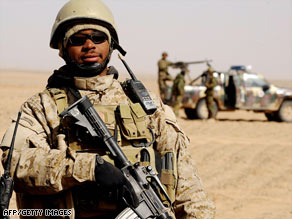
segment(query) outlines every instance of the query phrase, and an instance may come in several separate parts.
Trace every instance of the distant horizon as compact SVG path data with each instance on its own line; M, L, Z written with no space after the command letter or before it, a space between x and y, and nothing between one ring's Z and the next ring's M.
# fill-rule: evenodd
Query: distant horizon
M209 59L213 60L211 64L215 70L226 72L233 65L251 65L253 72L263 75L266 79L292 80L292 0L247 0L243 1L217 0L198 0L194 1L188 0L175 1L155 0L142 1L128 0L119 1L113 0L104 1L113 13L116 24L121 46L128 52L125 58L131 68L137 75L144 74L157 75L157 62L161 57L163 50L169 53L168 59L173 62L182 61L188 62ZM49 43L52 26L58 12L68 0L52 0L48 1L30 0L23 1L17 0L0 0L0 69L52 72L63 65L64 61L58 56L58 51L50 48ZM115 66L122 74L127 72L114 51L110 64ZM207 68L206 65L190 65L189 68L193 77L198 75ZM179 73L178 69L169 68L169 72L173 75Z
M0 73L3 72L7 72L24 73L41 74L45 74L49 75L53 74L53 71L40 70L32 69L8 69L0 68ZM146 73L135 73L135 75L139 78L137 79L142 78L144 79L148 77L156 77L154 78L158 79L158 73L148 73L146 72L147 75L144 74ZM286 81L292 83L292 78L280 79L282 78L273 78L265 77L265 75L261 74L260 75L264 76L265 79L269 81ZM119 69L117 69L119 73L122 78L129 77L129 75L127 71L125 70L119 71ZM200 75L193 73L192 71L190 76L192 77L192 79ZM173 76L174 76L177 74L173 72L169 73ZM250 72L258 74L256 73L258 72ZM58 68L54 69L57 70L57 69ZM153 82L156 83L156 81ZM222 70L221 72L223 72Z

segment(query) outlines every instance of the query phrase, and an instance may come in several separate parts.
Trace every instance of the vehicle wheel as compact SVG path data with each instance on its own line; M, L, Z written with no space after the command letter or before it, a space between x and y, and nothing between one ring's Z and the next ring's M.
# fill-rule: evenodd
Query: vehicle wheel
M195 108L196 112L196 117L199 119L208 119L208 111L206 103L206 100L205 99L201 99L198 103L196 109ZM215 116L217 115L218 109L217 103L215 101L214 105L215 103Z
M292 122L292 100L287 100L283 102L278 112L278 116L280 121L287 122Z
M196 119L197 118L196 115L196 110L191 108L185 108L184 110L186 115L188 119Z
M279 121L279 119L277 113L273 112L269 113L265 113L265 115L268 121Z

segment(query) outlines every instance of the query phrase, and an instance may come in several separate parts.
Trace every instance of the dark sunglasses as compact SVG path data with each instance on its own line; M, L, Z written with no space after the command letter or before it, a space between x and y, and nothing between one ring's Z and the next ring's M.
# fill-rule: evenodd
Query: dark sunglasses
M95 44L99 44L104 42L109 39L108 38L105 34L98 32L92 32L94 33L86 34L80 33L74 34L74 35L70 37L68 41L70 45L75 46L79 46L84 45L87 39L89 39Z

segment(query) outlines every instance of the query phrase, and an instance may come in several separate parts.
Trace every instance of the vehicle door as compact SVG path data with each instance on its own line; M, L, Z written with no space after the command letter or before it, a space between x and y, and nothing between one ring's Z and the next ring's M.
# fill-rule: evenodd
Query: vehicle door
M239 109L244 108L245 104L245 87L242 74L233 74L233 77L232 77L234 85L233 91L235 92L235 108Z
M243 105L242 108L245 109L259 110L268 109L270 104L271 104L272 99L272 95L270 89L270 84L263 78L256 74L245 73L243 74L244 90L245 88L244 100L245 100Z

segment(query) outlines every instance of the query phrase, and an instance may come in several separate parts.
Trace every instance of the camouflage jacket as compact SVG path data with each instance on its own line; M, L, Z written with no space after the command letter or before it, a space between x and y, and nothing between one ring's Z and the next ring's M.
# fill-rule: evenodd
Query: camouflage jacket
M179 73L174 80L173 85L172 91L174 96L182 95L184 94L184 90L185 82L184 75L180 73Z
M161 59L158 62L158 70L159 76L169 75L167 74L169 74L168 71L168 67L172 65L173 63L167 60Z
M214 92L214 88L217 84L216 78L213 75L211 76L207 74L206 79L205 85L206 87L206 92L205 90L206 95L213 95Z
M29 98L21 107L23 113L21 118L12 159L11 174L15 181L15 190L17 198L17 206L21 209L27 208L50 209L72 209L71 218L75 218L75 212L74 189L94 182L95 153L79 153L65 145L65 149L58 141L58 130L60 123L56 104L48 92L44 91ZM147 122L156 135L155 151L161 152L170 150L175 151L177 159L176 167L177 173L174 208L176 218L214 218L215 212L215 206L207 197L188 150L189 140L177 123L176 119L171 109L162 103L160 99L153 95L151 95L158 108L156 112L147 118ZM87 95L92 103L97 104L107 104L112 105L127 104L129 101L122 88L118 80L115 79L113 74L101 77L85 78L74 78L74 83L76 87L82 95ZM6 132L2 141L1 146L3 152L2 162L6 161L7 153L6 146L10 143L14 127L13 122ZM68 91L68 102L71 104L75 101Z

